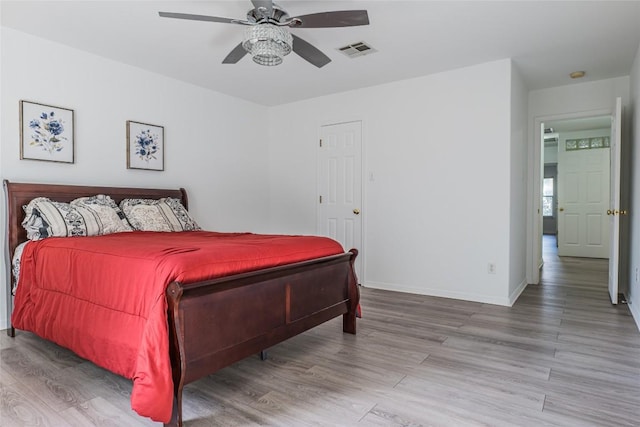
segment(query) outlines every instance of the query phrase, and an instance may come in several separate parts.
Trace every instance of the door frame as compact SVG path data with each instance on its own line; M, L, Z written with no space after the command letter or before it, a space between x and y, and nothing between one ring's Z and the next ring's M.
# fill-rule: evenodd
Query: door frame
M540 270L543 266L542 251L542 198L541 192L543 172L543 128L544 122L585 118L600 116L611 116L615 113L610 109L591 110L540 116L535 116L533 122L533 140L530 164L532 172L529 186L530 196L528 202L528 211L527 220L528 224L527 237L527 253L526 272L527 284L540 284Z
M338 118L323 120L317 122L317 134L315 155L316 171L316 203L318 202L320 194L320 163L319 142L321 138L323 126L330 126L356 122L359 122L361 126L361 150L360 154L361 172L361 247L359 249L358 259L361 267L361 272L356 271L359 285L365 286L366 278L366 246L367 214L367 207L366 198L368 182L365 178L368 175L366 167L366 150L367 128L365 119L361 117L354 117ZM316 205L315 214L316 233L319 233L319 205Z

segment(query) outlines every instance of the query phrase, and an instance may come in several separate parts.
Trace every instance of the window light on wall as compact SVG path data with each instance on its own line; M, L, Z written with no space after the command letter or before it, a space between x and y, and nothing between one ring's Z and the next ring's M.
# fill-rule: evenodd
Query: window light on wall
M554 178L544 178L543 183L543 216L547 216L550 217L554 216L553 211L554 187Z
M565 147L566 151L572 151L585 149L604 148L610 148L610 137L593 137L591 138L569 139L565 140Z

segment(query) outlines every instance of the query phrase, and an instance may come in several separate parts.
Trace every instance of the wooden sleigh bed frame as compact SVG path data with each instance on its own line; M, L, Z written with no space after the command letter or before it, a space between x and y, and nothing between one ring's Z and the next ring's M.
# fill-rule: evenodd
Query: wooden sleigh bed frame
M170 356L174 386L174 400L171 422L164 426L182 426L182 393L184 385L206 376L249 356L260 353L270 347L338 316L343 315L343 332L356 334L356 316L359 300L359 292L354 267L357 250L353 249L347 253L210 280L193 283L172 282L167 288L168 317ZM27 240L25 231L21 225L24 216L23 207L36 197L47 197L54 201L69 202L77 198L102 194L108 195L118 203L124 198L144 198L157 199L163 197L179 198L188 209L187 193L184 189L156 189L17 183L5 180L4 185L7 201L7 269L11 270L11 259L18 244ZM8 291L9 313L12 312L11 280L7 285ZM215 322L214 319L234 319L235 324ZM11 337L16 335L12 325L8 332Z

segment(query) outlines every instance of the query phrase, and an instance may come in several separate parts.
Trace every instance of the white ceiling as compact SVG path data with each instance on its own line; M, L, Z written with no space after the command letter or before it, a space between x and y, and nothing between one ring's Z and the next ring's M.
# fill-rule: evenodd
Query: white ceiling
M584 70L588 73L580 82L628 75L640 41L640 1L467 1L277 1L292 16L335 10L367 9L371 25L362 27L319 29L292 29L295 34L313 44L333 60L320 70L294 54L285 57L283 65L275 67L265 67L255 64L248 55L235 65L221 64L223 59L241 40L244 27L239 25L160 18L157 11L188 13L243 19L252 6L250 1L19 1L0 2L2 25L223 93L265 105L276 105L338 92L421 76L471 65L511 57L521 71L530 90L574 83L568 76L571 71ZM364 40L379 52L351 59L338 52L337 47Z

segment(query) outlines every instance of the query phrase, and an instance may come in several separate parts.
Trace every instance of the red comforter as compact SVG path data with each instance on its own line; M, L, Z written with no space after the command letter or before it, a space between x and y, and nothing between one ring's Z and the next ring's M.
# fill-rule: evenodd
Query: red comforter
M31 331L72 350L81 356L113 372L133 380L131 403L135 411L156 421L168 422L171 416L173 389L168 342L167 307L164 290L173 280L187 283L342 253L343 249L338 243L328 238L305 236L281 236L197 231L174 233L134 232L92 237L49 238L26 245L21 260L21 270L11 322L17 328Z

